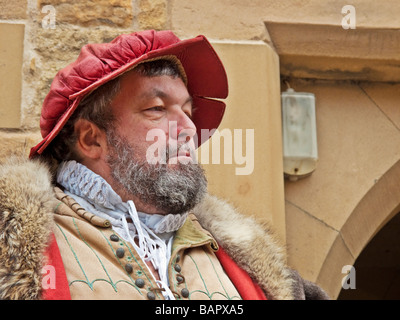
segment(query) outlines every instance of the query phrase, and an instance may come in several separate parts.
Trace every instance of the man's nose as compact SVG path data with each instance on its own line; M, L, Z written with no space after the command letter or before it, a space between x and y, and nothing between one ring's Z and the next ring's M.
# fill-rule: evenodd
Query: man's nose
M176 139L182 142L186 142L193 138L196 133L196 126L188 115L182 111L177 116L175 122L176 120L176 131L177 135Z

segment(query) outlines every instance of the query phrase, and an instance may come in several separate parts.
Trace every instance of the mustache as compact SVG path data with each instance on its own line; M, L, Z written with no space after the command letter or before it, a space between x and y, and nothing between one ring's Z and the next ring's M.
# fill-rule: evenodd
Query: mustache
M165 148L165 155L166 159L167 163L169 159L175 157L179 155L185 155L190 156L193 160L194 158L194 149L187 143L180 143L179 145L173 146L175 145L170 145Z

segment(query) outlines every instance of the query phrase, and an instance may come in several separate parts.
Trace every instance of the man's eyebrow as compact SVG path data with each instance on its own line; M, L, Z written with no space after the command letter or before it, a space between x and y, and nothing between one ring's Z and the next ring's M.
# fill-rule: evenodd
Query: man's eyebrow
M149 99L158 97L160 98L164 98L169 96L163 91L156 88L152 88L152 90L145 92L142 95L143 98L147 98Z
M168 98L169 96L168 94L161 90L157 88L153 88L153 89L149 91L144 93L142 96L144 98L150 99L155 98ZM184 101L183 105L185 105L189 103L193 105L193 100L192 96L189 95L187 99Z

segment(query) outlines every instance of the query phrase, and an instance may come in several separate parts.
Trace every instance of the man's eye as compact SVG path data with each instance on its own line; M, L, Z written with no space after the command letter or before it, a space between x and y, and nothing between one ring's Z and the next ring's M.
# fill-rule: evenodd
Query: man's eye
M191 108L183 108L182 110L191 120L193 116L193 109Z
M164 109L164 108L160 106L155 106L157 107L152 107L145 110L147 111L163 111Z

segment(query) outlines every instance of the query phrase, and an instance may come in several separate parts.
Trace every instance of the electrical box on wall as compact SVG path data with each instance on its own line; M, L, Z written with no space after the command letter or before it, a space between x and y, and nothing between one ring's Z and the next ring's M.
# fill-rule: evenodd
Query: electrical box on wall
M284 173L285 177L292 181L309 176L315 170L318 159L315 104L315 97L313 93L297 92L290 88L281 94L282 110L283 149Z

